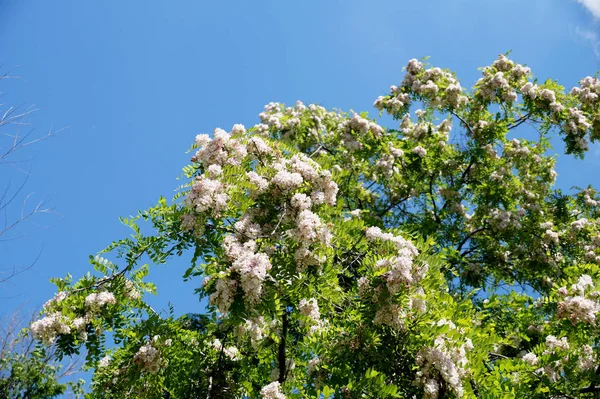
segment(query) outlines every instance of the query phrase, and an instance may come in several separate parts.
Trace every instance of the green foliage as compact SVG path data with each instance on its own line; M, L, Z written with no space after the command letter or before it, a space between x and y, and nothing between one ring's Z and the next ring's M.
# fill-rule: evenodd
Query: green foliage
M87 365L95 369L90 397L191 398L371 398L436 397L501 398L590 397L600 391L596 321L599 304L600 229L596 191L590 187L568 195L554 188L556 158L549 143L554 133L564 138L567 153L583 158L587 145L599 138L599 81L588 77L568 95L557 82L536 83L528 69L500 55L469 93L464 92L453 73L410 60L403 83L377 99L374 106L401 122L398 129L385 129L363 114L328 111L318 106L268 104L260 115L261 123L246 130L242 125L196 137L191 165L184 167L185 182L171 204L162 197L155 206L121 222L132 230L130 237L114 242L90 260L96 272L73 282L70 277L53 280L62 294L45 307L46 319L31 327L40 339L56 344L61 355L76 354L83 345L88 350ZM157 314L145 301L142 295L157 292L151 281L151 267L188 253L192 260L182 273L184 281L205 280L192 288L208 302L202 315ZM513 138L525 123L537 128L537 137Z

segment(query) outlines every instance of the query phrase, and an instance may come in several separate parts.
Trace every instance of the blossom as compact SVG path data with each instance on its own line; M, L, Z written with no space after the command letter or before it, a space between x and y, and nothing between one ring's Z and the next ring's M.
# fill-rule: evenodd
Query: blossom
M116 304L116 299L113 293L104 291L102 292L89 294L85 299L85 303L86 307L96 310L107 305L112 304Z
M298 187L303 183L303 179L301 174L294 172L289 172L285 170L281 170L272 178L271 183L282 190L289 190L294 189Z
M192 187L184 201L185 205L194 209L198 212L210 211L214 216L218 215L227 208L229 197L226 191L227 188L225 184L218 180L208 178L204 176L200 176L196 178Z
M547 242L551 242L555 244L553 245L558 245L559 243L559 234L549 229L544 233L544 240Z
M43 306L43 309L47 311L48 310L53 306L53 305L58 304L64 300L68 296L68 292L62 291L57 293L56 293L54 297L46 302Z
M320 321L320 316L319 307L316 298L311 298L309 299L302 299L299 304L298 308L300 313L316 322Z
M600 309L600 305L596 301L585 298L581 296L574 296L572 297L567 297L558 303L558 309L557 316L560 318L568 318L574 325L580 322L592 324L595 323L596 314Z
M234 280L222 277L217 280L216 285L215 292L212 293L209 298L209 303L212 305L217 307L221 313L226 313L233 302L237 286L237 282Z
M257 303L261 295L263 282L268 272L271 268L271 264L268 256L263 253L254 253L246 252L240 258L236 259L232 266L232 270L236 271L240 274L241 286L245 295L245 299L249 304L253 304Z
M136 354L134 355L133 362L137 364L147 371L153 374L157 373L159 371L162 361L160 352L153 346L149 342L139 348Z
M304 246L308 246L313 243L319 242L324 245L330 245L331 234L325 225L323 225L318 215L307 209L300 212L296 218L296 229L289 232Z
M466 374L466 369L464 368L467 363L465 344L457 347L457 343L442 335L436 338L433 346L421 349L417 354L416 362L420 369L417 374L418 380L425 388L426 398L437 398L438 391L434 388L437 386L434 370L438 372L440 376L457 397L462 397L464 393L464 389L462 385L462 379Z
M256 187L256 192L260 193L264 192L267 188L269 183L266 179L260 176L255 172L254 171L250 171L245 174L251 183Z
M301 211L303 210L310 209L312 205L312 201L310 197L303 193L297 193L292 197L291 202L292 207L293 207Z
M110 356L104 356L99 362L98 367L102 368L107 367L110 365L111 360Z
M224 165L233 165L237 166L241 164L241 160L247 155L247 150L245 145L235 139L231 138L230 134L219 128L214 130L212 139L204 134L196 136L196 145L202 148L192 157L192 161L201 163L206 168L213 164ZM240 134L240 127L234 127L235 134Z
M58 335L65 334L69 334L71 330L66 317L60 313L50 313L45 317L32 323L30 327L34 338L42 341L46 344L50 344L55 340Z
M310 374L314 373L317 369L318 365L321 363L321 359L317 357L316 357L309 360L308 365L308 373Z
M566 337L563 337L560 339L553 335L548 335L545 340L546 346L547 344L548 349L544 351L544 354L554 353L556 349L564 350L568 350L570 347L569 343Z
M425 157L427 153L426 149L420 146L417 146L413 148L411 152L415 154L419 155L419 157Z
M237 347L233 346L225 347L219 339L214 339L210 344L211 347L220 352L222 351L224 355L228 357L231 360L235 361L240 359L240 353Z
M539 362L538 357L533 353L529 352L522 357L522 360L531 365L534 366Z
M280 385L278 381L275 381L265 386L261 389L260 393L263 399L285 399L286 397L280 390Z

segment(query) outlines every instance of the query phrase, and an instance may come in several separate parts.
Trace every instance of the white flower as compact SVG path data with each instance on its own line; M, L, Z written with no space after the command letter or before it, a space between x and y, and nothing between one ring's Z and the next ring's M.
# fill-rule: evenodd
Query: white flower
M278 381L274 381L261 389L260 393L263 399L285 399L286 397L280 390L280 385Z
M99 363L98 367L102 368L110 365L111 360L110 356L104 356L99 362Z
M522 357L522 360L531 365L534 366L538 363L538 357L533 353L529 352Z
M85 306L93 310L96 310L107 305L111 304L116 304L116 299L113 293L103 291L105 292L95 293L89 294L85 299Z
M420 156L421 157L425 157L427 153L426 149L420 146L417 146L413 148L411 152Z
M318 304L316 298L311 298L307 300L305 299L300 300L299 307L300 313L316 322L320 321L320 313Z
M153 374L157 373L159 371L161 364L161 356L159 351L149 343L140 347L137 353L134 355L133 362L149 372Z

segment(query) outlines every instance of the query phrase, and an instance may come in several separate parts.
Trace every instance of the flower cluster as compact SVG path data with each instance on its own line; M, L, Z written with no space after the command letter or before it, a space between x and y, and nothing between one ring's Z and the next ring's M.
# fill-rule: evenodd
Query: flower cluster
M575 87L571 90L570 94L578 97L582 104L590 106L597 104L600 97L600 80L596 77L593 78L589 76L579 81L580 87Z
M50 344L53 343L57 336L61 334L69 334L71 330L68 319L60 313L50 313L43 318L32 323L30 327L34 338L40 340L46 344Z
M89 294L85 299L85 306L92 311L98 310L103 307L107 305L112 305L116 304L116 300L114 294L110 292L105 291L101 291L101 292Z
M141 367L150 373L154 374L158 372L162 363L161 355L158 349L154 347L151 343L147 343L139 348L139 349L133 358L133 362Z
M234 300L238 285L243 289L245 302L249 306L253 306L259 301L262 291L263 282L271 268L271 264L268 256L264 253L256 252L256 245L255 241L251 240L241 244L237 237L233 235L229 235L222 241L222 246L231 263L227 271L219 274L215 284L215 291L210 296L210 301L211 305L217 306L222 313L226 313ZM205 282L211 281L209 276Z
M362 148L363 144L356 139L371 133L376 139L380 139L384 133L384 129L374 122L355 114L351 118L347 119L338 125L338 130L340 133L345 146L347 148L351 150L358 150Z
M242 160L247 154L247 150L246 146L231 136L237 136L245 133L245 128L240 125L235 125L230 134L223 130L218 128L214 131L212 140L207 134L201 134L196 137L195 143L200 149L192 159L195 162L200 162L206 169L215 164L220 166L227 165L240 165Z
M210 344L210 346L218 352L223 352L223 354L229 358L229 359L234 361L239 360L240 356L240 354L238 348L234 346L225 347L225 345L218 339L214 339Z
M254 318L246 320L245 323L239 326L237 331L240 337L245 335L249 336L252 347L256 349L266 333L268 328L269 327L265 321L263 316L259 316Z
M559 295L563 296L562 300L558 303L557 317L562 318L568 318L574 325L580 322L591 324L595 324L596 315L600 310L600 305L596 299L600 292L594 291L594 283L589 275L582 275L579 279L577 283L572 285L570 292L566 287L561 287L558 291Z
M43 310L48 311L54 306L62 302L68 296L67 292L61 291L57 293L56 293L54 297L49 300L43 305Z
M493 228L500 231L504 231L511 227L517 229L521 227L520 221L521 217L518 215L510 211L497 209L492 209L490 212L490 223Z
M261 389L260 393L263 399L284 399L287 397L281 392L280 388L280 384L277 380L265 386Z
M184 202L185 206L193 209L201 213L210 210L213 216L217 217L227 208L229 197L226 191L227 190L227 186L219 180L215 180L202 176L197 176L195 181Z
M366 232L366 238L371 241L377 240L388 241L394 244L396 251L395 255L390 258L386 258L378 260L376 266L378 269L387 270L383 275L389 292L393 294L397 292L401 287L411 285L416 283L424 277L428 268L426 264L414 262L414 258L420 253L411 241L407 240L400 236L396 236L390 233L383 233L379 227L369 227Z
M592 127L592 125L581 109L572 107L568 109L564 126L564 130L568 137L573 143L576 150L585 151L588 149L588 142L586 138L587 131Z
M441 383L440 379L443 380L448 388L453 391L457 397L462 397L464 393L462 381L467 373L465 367L468 362L466 355L466 351L473 349L472 343L468 338L465 343L459 345L456 341L441 333L435 340L433 346L424 348L418 352L416 362L420 368L417 374L417 383L424 388L424 394L423 398L431 399L438 398L440 391ZM445 320L440 320L437 326L447 325L453 330L458 329L451 321Z
M310 330L310 334L314 333L323 327L324 323L321 319L319 307L317 300L314 297L309 299L302 299L299 304L298 309L303 316L309 320L311 325Z
M490 66L484 68L482 72L482 77L476 83L474 92L476 97L485 102L494 102L499 98L509 103L515 102L518 98L516 89L529 74L530 69L519 64L516 64L505 56L501 54L495 62Z

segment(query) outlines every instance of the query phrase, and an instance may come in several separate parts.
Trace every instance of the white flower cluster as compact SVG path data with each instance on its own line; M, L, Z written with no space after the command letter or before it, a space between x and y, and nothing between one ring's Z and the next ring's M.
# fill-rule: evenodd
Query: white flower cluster
M226 165L240 165L242 160L247 156L247 147L238 140L231 137L241 135L246 132L242 125L235 125L231 135L225 131L219 128L215 129L212 140L207 134L201 134L196 137L195 143L200 149L191 160L194 162L199 162L207 169L214 164L221 166Z
M556 247L559 243L559 235L558 233L551 230L552 229L547 229L544 233L543 237L546 242L549 243L553 243Z
M538 104L548 108L554 113L558 113L562 112L565 108L564 106L556 101L556 96L555 92L550 89L541 89L536 85L530 82L528 82L522 86L520 90L524 97L533 100L538 100Z
M110 356L106 355L108 356L104 356L99 362L98 367L100 368L104 368L109 366L111 362L111 360Z
M414 284L421 280L425 275L428 269L426 263L418 264L413 259L419 254L418 250L410 240L407 240L400 236L395 236L390 233L383 233L379 227L369 227L366 232L366 238L371 241L377 240L388 241L395 245L397 252L393 257L381 259L377 262L377 267L388 271L382 276L386 281L387 288L391 294L396 293L402 287Z
M139 348L136 354L134 355L133 362L141 367L150 373L154 374L158 372L162 363L161 355L158 349L154 347L151 343L147 343Z
M571 107L569 108L564 126L565 133L571 137L574 143L576 149L584 151L588 149L588 142L586 138L586 133L592 126L592 125L581 109Z
M132 281L128 279L125 279L124 282L124 296L129 299L133 300L137 300L141 297L141 293L136 289Z
M58 304L64 300L67 296L67 292L62 291L57 293L54 297L49 300L42 306L45 311L49 311L53 306Z
M298 308L301 314L309 319L311 325L309 334L312 334L320 330L324 325L323 321L322 321L320 316L320 312L317 300L314 297L309 299L302 299L299 304Z
M504 149L503 155L507 157L526 158L531 152L530 148L525 145L521 144L521 142L517 139L511 139L506 145Z
M514 212L497 209L492 209L490 212L490 223L493 228L500 231L504 231L512 227L518 229L521 227L520 220L520 216L513 213Z
M545 340L545 343L547 347L542 354L546 355L556 353L557 350L565 351L570 349L570 345L566 337L563 337L560 339L553 335L548 335Z
M264 192L268 188L269 182L268 180L264 178L259 175L254 171L248 171L246 175L250 183L254 185L257 188L251 192L251 197L255 197L257 193L260 194Z
M224 238L222 246L226 254L233 264L224 272L220 273L217 277L215 292L211 294L209 300L212 306L218 306L220 313L226 313L233 302L237 290L238 284L244 292L244 299L247 305L252 306L256 304L259 300L262 292L262 286L268 272L272 268L268 255L260 252L256 252L256 242L251 240L241 244L238 238L232 234Z
M261 389L260 393L263 399L284 399L287 397L281 392L280 388L280 384L277 380L265 386Z
M32 323L30 327L34 338L40 340L48 345L53 343L57 336L61 334L69 334L71 330L68 319L60 313L56 312L57 313L51 313L39 320Z
M237 347L233 346L225 347L219 339L214 339L210 344L211 347L217 351L220 352L222 351L224 355L228 357L231 360L236 361L240 359L240 353Z
M304 248L316 242L320 242L322 245L329 246L332 237L329 230L321 221L318 215L307 209L305 209L299 212L296 218L296 223L297 227L288 233L297 240Z
M377 325L386 325L390 327L395 330L405 330L405 323L407 316L407 312L403 309L401 305L389 303L379 307L377 311L373 320L373 323Z
M86 341L88 337L86 330L92 316L108 305L112 305L116 304L116 300L115 296L112 292L104 291L88 294L84 301L86 312L83 316L71 319L63 315L56 305L60 304L68 296L68 292L59 292L51 299L44 304L45 317L32 323L30 327L34 338L40 340L46 344L52 344L57 336L63 334L68 334L72 332L78 332L78 338L82 341ZM126 288L126 294L131 291L132 287ZM108 280L108 276L98 281Z
M527 76L530 72L529 68L516 64L505 56L501 54L495 62L490 66L484 68L482 72L483 77L478 80L475 85L475 95L485 101L492 102L499 98L510 103L514 102L518 99L516 89L523 78Z
M532 366L534 366L538 364L539 360L537 356L533 353L529 352L530 353L526 353L522 358L522 360Z
M589 345L583 345L580 351L578 361L578 366L581 370L585 371L590 370L596 368L598 361L598 356L594 353L593 348Z
M318 303L314 297L309 299L302 299L299 304L298 308L300 313L316 322L320 321L320 313Z
M399 172L399 168L395 165L396 161L404 157L404 151L400 149L393 147L391 144L388 146L389 150L389 154L382 154L380 159L375 163L375 168L382 171L384 177L388 178Z
M103 307L107 305L112 305L116 304L116 299L113 293L105 291L101 291L103 292L93 293L89 294L85 299L85 306L93 311L98 310Z
M414 154L418 154L417 155L422 158L426 156L427 154L427 153L426 149L421 146L416 146L410 151Z
M565 287L561 287L558 291L559 295L564 297L558 304L557 317L569 319L574 325L580 322L591 324L595 324L596 319L596 315L600 310L600 305L596 299L598 295L598 291L590 291L595 288L592 280L589 275L582 275L579 279L577 283L572 285L571 292Z
M416 360L417 364L420 368L417 374L417 383L424 388L424 394L423 398L430 399L438 398L440 391L440 378L444 381L448 388L458 397L462 397L464 393L462 380L467 374L465 367L468 361L466 357L466 351L473 349L473 344L469 338L461 345L451 339L447 336L442 334L436 338L432 347L423 348L418 352ZM451 321L439 320L438 326L446 324L452 329L457 329Z
M411 91L421 97L422 99L430 102L431 106L436 107L459 108L467 104L469 98L462 94L462 87L456 78L450 73L436 67L423 70L421 63L414 59L409 62L406 76L401 84L405 91Z
M305 128L312 137L317 137L329 134L330 129L335 126L344 119L338 112L329 112L325 108L311 103L307 108L302 102L298 101L294 107L285 107L281 104L275 103L271 103L265 106L265 111L258 116L261 118L262 123L255 126L255 130L258 134L267 135L269 131L278 131L285 138L289 138L298 132L300 127Z
M592 207L598 206L598 201L594 200L592 196L593 196L593 193L588 189L583 189L582 192L584 199L586 205Z
M575 87L571 90L570 94L578 97L583 104L592 106L598 103L600 96L600 80L596 77L593 78L589 76L579 81L581 87Z
M578 231L583 229L589 222L587 218L582 218L574 221L570 225L573 230Z
M245 323L239 326L237 331L240 336L248 335L250 339L252 346L256 349L264 337L268 327L268 325L266 324L263 316L259 316L254 318L246 320Z
M391 96L388 98L381 96L376 99L374 106L381 111L385 109L390 115L398 114L404 107L408 107L410 104L410 95L402 92L402 87L392 86L390 88ZM408 86L412 85L412 81L416 75L422 72L423 68L423 64L415 59L410 59L406 68L407 74L403 83L402 86Z
M352 118L346 119L338 125L338 130L342 137L343 143L345 147L351 150L358 150L362 148L362 144L354 138L356 137L363 137L370 133L377 139L380 139L384 134L384 129L374 122L362 117L357 114L353 114Z
M197 211L198 212L204 212L210 210L213 216L217 217L227 208L229 197L227 193L226 194L227 187L223 182L203 176L197 176L192 187L184 201L184 205Z
M311 374L318 370L317 369L317 368L321 362L321 359L317 357L316 357L309 360L308 365L308 373Z

